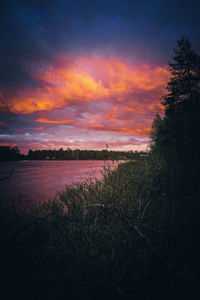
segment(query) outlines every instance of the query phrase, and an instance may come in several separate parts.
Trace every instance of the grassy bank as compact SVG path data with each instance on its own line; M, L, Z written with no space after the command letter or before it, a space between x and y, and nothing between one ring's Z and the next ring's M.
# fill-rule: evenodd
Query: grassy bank
M194 224L185 222L184 215L177 210L171 211L164 163L150 156L131 162L121 163L115 171L105 168L103 181L89 181L74 187L69 187L53 201L19 212L16 207L1 207L0 214L1 229L0 233L1 247L0 261L2 277L1 283L3 288L0 293L5 293L4 299L163 299L193 299L193 294L197 289L199 274L199 233Z

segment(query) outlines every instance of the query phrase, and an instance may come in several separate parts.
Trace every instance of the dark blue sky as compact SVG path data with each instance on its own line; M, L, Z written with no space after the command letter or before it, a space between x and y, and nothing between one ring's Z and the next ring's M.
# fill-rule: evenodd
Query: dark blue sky
M169 1L155 0L137 1L117 0L113 1L77 0L48 0L33 0L19 1L1 0L0 5L0 143L5 144L17 144L22 148L30 147L31 143L41 146L41 133L45 138L47 147L54 147L57 143L82 147L102 147L110 138L107 133L112 131L113 148L126 146L130 147L148 143L146 135L141 133L141 141L138 143L138 133L130 131L131 126L136 129L141 130L148 127L158 107L142 113L141 108L137 112L133 110L134 103L148 103L148 108L153 100L153 92L147 96L138 85L138 80L134 79L130 82L141 90L135 94L135 89L128 91L127 77L133 69L138 71L131 77L142 77L143 66L147 65L152 71L152 75L156 72L154 68L165 68L173 53L172 49L176 46L176 40L183 35L189 38L195 48L199 51L200 47L200 23L199 19L200 1ZM39 105L39 98L50 97L47 93L47 82L46 71L52 69L59 73L63 68L67 70L73 70L73 84L70 77L67 82L68 89L76 82L76 93L64 100L59 99L59 105L53 105L52 103L56 97L55 90L51 96L51 105ZM119 91L115 94L111 88L113 79L119 86L119 78L115 79L117 72L121 74L126 86L126 96L123 101L124 107L128 106L124 113L129 111L138 115L133 115L134 123L129 125L112 123L117 120L128 120L130 116L119 115L119 105L113 105L119 102ZM77 105L82 99L77 89L84 89L83 93L88 93L88 82L83 84L75 75L81 72L88 81L89 74L98 84L100 79L105 89L109 84L109 98L112 93L112 101L107 98L108 91L100 92L100 85L93 95L95 101L90 100L84 101L84 106ZM81 123L85 117L85 123L88 110L91 114L91 121L98 122L99 130L99 140L93 143L96 127L90 127ZM114 77L108 80L107 75L95 69L94 64L108 66L114 64ZM54 121L48 125L37 127L41 128L38 136L36 120L44 118ZM18 108L23 97L23 106L35 105L36 109L27 110ZM105 117L105 111L102 107L109 108L115 117L109 119ZM58 126L63 134L53 141L52 132L58 131ZM100 100L101 102L101 116L97 116L96 109ZM124 64L125 71L114 63L117 61ZM54 119L62 121L68 119L74 122L56 123ZM74 129L80 129L79 135L71 134ZM58 88L58 74L56 78L51 79L50 87L54 79ZM124 126L130 130L126 132L118 129ZM148 117L148 125L142 126ZM138 113L142 119L139 126ZM154 96L158 97L159 93L156 93L154 88ZM111 77L111 66L108 71ZM117 143L121 138L121 142Z

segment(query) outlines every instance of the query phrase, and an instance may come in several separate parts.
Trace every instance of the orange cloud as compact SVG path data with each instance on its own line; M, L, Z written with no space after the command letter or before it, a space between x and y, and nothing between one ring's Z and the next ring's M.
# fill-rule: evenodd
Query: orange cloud
M16 95L7 99L6 105L9 110L14 113L26 114L38 111L49 111L82 102L107 101L124 103L130 111L136 111L144 112L145 103L152 102L153 97L157 105L160 100L160 96L164 93L166 84L169 79L170 73L166 67L153 67L149 65L129 65L123 62L116 60L109 60L102 57L95 58L81 58L77 59L77 62L71 65L55 66L50 68L43 74L31 74L40 84L40 88L29 90L23 90L17 91ZM0 111L5 111L4 101L0 101ZM129 98L127 106L127 97ZM148 109L154 109L152 106Z
M39 118L34 121L38 123L42 123L57 124L71 124L75 121L66 119L62 120L49 120L45 118Z
M129 134L140 135L138 136L148 137L151 129L150 127L147 127L147 124L143 124L142 122L134 125L132 122L122 122L122 126L121 126L118 124L111 124L113 123L106 124L102 124L96 123L93 121L86 127L84 128L91 129L97 131L101 131L117 133Z

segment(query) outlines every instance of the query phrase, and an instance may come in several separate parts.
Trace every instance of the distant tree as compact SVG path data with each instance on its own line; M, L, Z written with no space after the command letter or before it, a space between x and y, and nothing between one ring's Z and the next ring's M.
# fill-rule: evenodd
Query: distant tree
M2 146L0 146L0 161L8 161L17 160L21 159L21 155L19 150L18 147Z
M163 140L164 134L163 136L164 125L164 121L160 116L157 112L156 114L152 124L152 128L150 134L153 143L152 144L152 148L154 148L156 144L156 150L157 152L160 151L160 146L162 146Z

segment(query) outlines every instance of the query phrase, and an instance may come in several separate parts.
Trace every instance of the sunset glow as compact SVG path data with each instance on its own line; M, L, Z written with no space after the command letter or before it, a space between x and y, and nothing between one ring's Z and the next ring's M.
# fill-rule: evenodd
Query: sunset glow
M166 67L153 67L146 65L128 65L119 61L110 61L100 58L97 60L79 59L79 64L74 64L70 70L67 66L62 68L51 67L42 74L30 74L37 80L41 87L33 90L18 90L15 95L7 99L6 106L1 109L3 110L7 109L11 112L18 114L27 114L40 111L48 111L72 105L84 105L83 102L93 102L105 100L112 104L119 103L125 111L129 112L146 113L144 112L154 111L160 107L160 96L164 93L167 82L169 78L169 72ZM87 61L87 66L90 70L90 72L79 66Z
M42 73L30 74L39 84L39 88L15 90L15 93L6 98L6 106L2 106L1 111L6 111L19 115L23 115L27 118L31 119L36 123L46 124L48 129L61 125L71 126L70 131L84 130L90 132L100 132L126 134L130 137L132 135L148 137L151 125L152 118L157 111L161 112L160 97L165 91L166 84L169 78L169 71L166 67L152 66L144 64L136 65L128 65L127 63L117 60L109 60L102 57L94 58L74 58L70 66L64 66L64 58L62 67L53 64ZM36 128L37 131L46 131L46 127L42 125ZM64 143L66 138L63 134L62 138ZM102 141L102 146L106 143ZM5 124L1 121L0 125ZM69 127L65 128L69 131Z
M181 26L182 18L176 17L173 25L176 30L169 30L172 20L168 23L169 17L164 21L163 16L172 12L168 6L146 1L140 5L129 0L126 5L120 2L115 7L108 1L88 2L86 11L74 2L60 0L60 5L49 5L37 1L18 4L14 1L11 6L5 5L3 12L5 18L0 19L3 24L0 28L5 28L1 42L0 95L0 142L7 144L17 144L22 152L26 152L30 148L47 148L68 147L84 149L104 149L107 143L110 149L127 150L146 149L150 142L149 134L153 118L158 111L162 115L161 97L166 93L166 86L170 76L168 64L175 41L179 36L184 34L184 26ZM178 28L182 28L181 34Z

